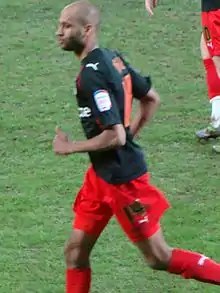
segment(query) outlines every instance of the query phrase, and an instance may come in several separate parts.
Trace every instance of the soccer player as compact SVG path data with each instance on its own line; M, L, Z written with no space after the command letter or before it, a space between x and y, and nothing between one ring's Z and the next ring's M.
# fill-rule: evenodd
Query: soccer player
M203 282L220 285L220 265L201 254L171 247L165 242L159 220L170 205L163 193L150 183L150 178L142 150L133 139L144 125L152 118L159 104L159 96L152 86L150 77L144 77L134 70L119 53L99 47L97 35L100 23L100 16L98 8L86 1L79 1L69 5L61 12L57 34L58 42L63 50L74 52L76 56L81 62L81 69L76 81L77 92L76 96L81 122L87 139L80 141L72 141L60 128L56 128L56 135L53 142L53 150L58 155L68 155L83 152L88 152L91 162L91 166L86 173L84 182L75 200L73 207L75 214L72 234L65 247L66 271L66 293L88 293L91 286L91 277L90 254L97 240L113 215L115 216L127 236L142 253L151 268L157 270L164 270L170 273L180 275L184 278L191 278ZM139 108L133 121L130 122L133 96L139 101Z
M205 139L214 138L220 137L220 0L202 0L201 3L202 13L201 13L203 32L201 36L200 49L201 47L201 54L206 72L206 80L208 92L209 99L212 107L211 117L211 121L210 125L206 128L196 132L196 136L201 139ZM147 12L148 10L149 15L153 15L153 10L157 5L158 1L154 0L145 0L145 5ZM220 145L218 146L214 146L213 148L216 152L220 152Z

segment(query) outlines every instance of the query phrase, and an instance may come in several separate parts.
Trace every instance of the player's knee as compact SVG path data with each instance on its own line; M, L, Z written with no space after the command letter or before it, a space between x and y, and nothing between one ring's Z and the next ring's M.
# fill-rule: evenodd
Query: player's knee
M66 264L68 268L82 268L89 267L89 261L90 249L79 240L77 238L73 237L71 237L66 243L64 248L64 252Z
M150 254L146 256L145 257L147 262L149 266L150 267L154 270L166 270L169 264L171 257L171 249L166 249L164 250L156 250Z
M64 251L65 259L67 267L76 268L88 267L87 266L88 262L88 258L85 258L85 254L83 257L83 249L80 244L81 243L73 242L68 242L65 246Z
M152 269L159 270L166 270L169 264L172 254L172 248L169 247L163 237L161 230L149 239L142 242L138 244L139 249L141 250L147 263Z
M147 258L147 262L150 268L152 268L154 270L166 270L169 264L170 258L170 254L168 253L165 255L151 255L151 256Z

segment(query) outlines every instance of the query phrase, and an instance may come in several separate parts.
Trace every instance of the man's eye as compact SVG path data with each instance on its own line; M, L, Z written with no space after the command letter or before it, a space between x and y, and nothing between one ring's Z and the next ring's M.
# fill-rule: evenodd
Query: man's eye
M71 28L71 25L69 24L65 24L65 26L64 27L68 29L69 28Z

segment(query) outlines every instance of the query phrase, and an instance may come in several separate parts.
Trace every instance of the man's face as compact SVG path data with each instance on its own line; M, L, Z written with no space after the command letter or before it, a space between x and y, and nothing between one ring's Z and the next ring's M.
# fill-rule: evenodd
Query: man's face
M59 21L59 24L57 32L57 38L60 45L63 50L69 51L73 51L78 55L80 55L83 51L86 45L87 36L85 27L77 21L77 17L74 18L73 14L68 13L68 10L64 10L61 14Z

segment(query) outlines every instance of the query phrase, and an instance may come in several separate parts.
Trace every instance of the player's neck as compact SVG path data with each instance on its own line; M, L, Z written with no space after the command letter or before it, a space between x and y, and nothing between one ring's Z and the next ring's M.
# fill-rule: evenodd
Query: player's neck
M92 43L85 48L81 54L77 56L81 62L90 52L91 52L100 46L96 43L98 42L94 42Z

